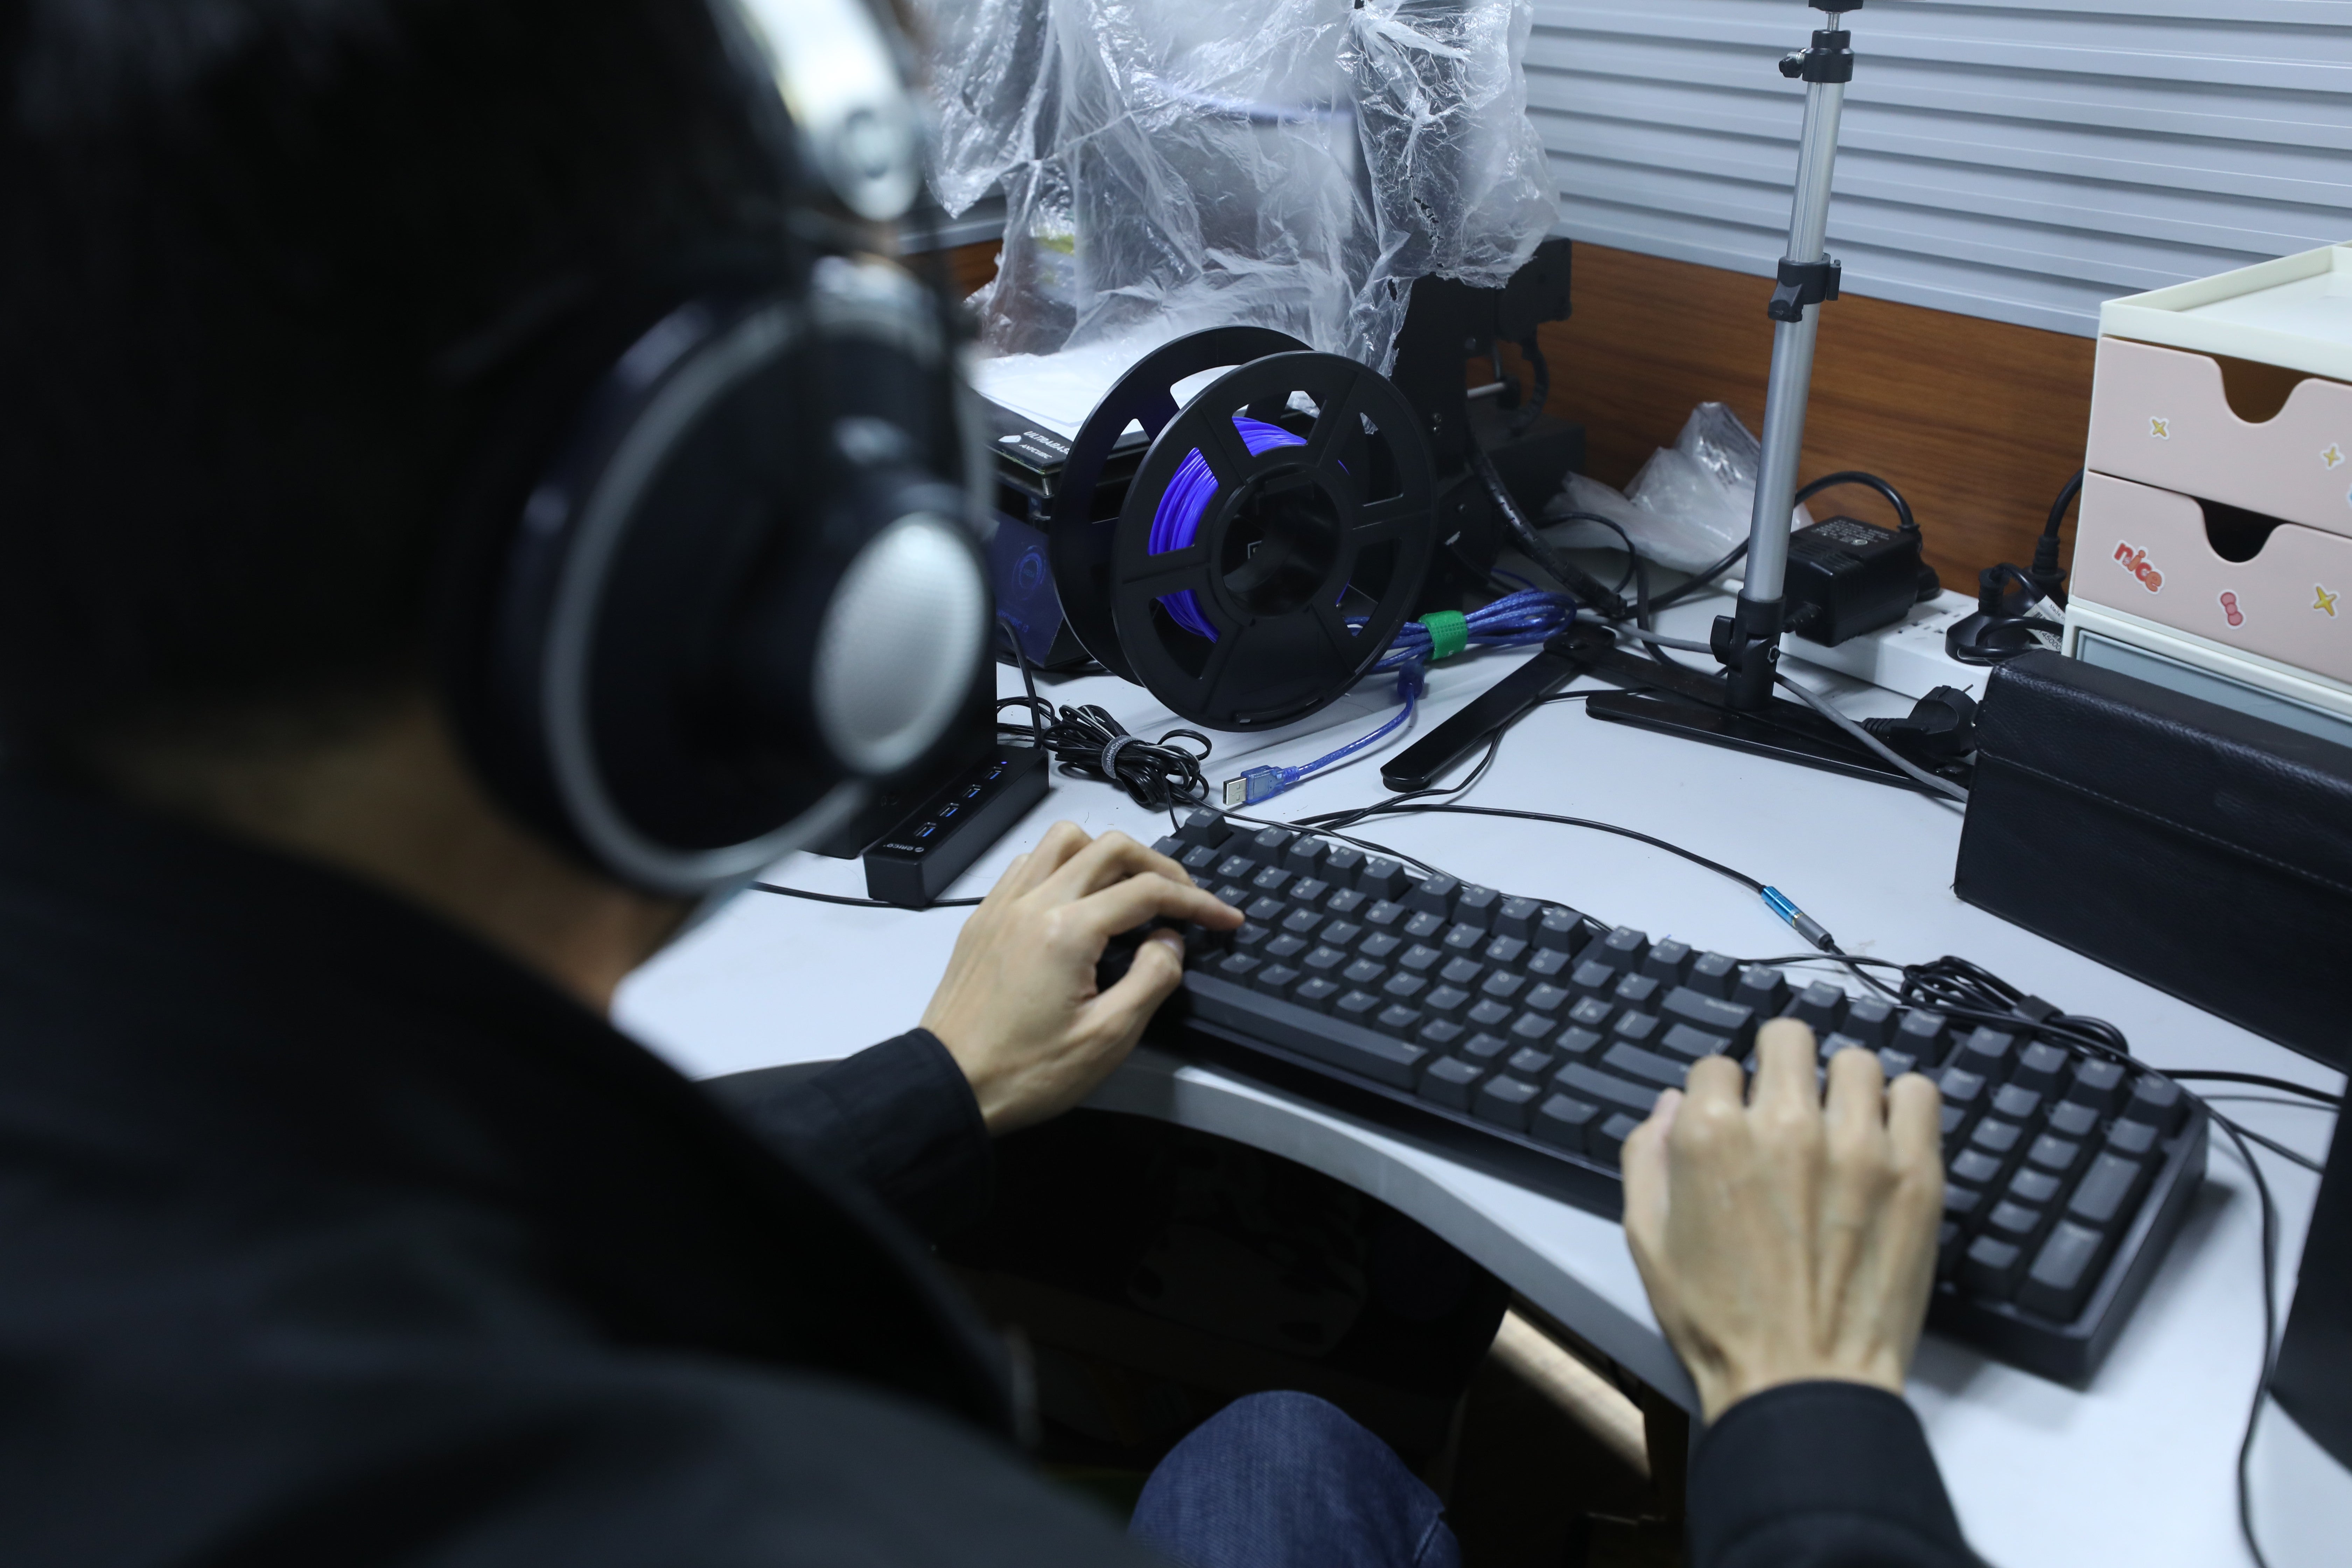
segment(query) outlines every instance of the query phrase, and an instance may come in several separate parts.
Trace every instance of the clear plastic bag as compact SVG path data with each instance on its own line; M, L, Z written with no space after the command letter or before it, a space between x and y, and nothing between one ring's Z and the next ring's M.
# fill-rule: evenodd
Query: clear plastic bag
M924 0L938 135L934 191L953 216L1001 185L1008 209L999 278L978 299L984 346L994 354L1040 354L1104 344L1129 361L1179 332L1235 322L1270 327L1386 370L1414 278L1433 274L1497 287L1524 263L1558 217L1549 163L1527 111L1523 65L1532 0Z
M1645 558L1680 572L1697 572L1748 539L1755 506L1755 486L1760 463L1760 444L1726 405L1709 402L1696 406L1673 447L1657 449L1623 494L1582 475L1572 475L1559 498L1547 510L1553 514L1572 510L1595 512L1621 524ZM1589 524L1561 524L1546 532L1566 545L1598 543ZM1792 512L1792 528L1809 527L1814 520L1801 504Z

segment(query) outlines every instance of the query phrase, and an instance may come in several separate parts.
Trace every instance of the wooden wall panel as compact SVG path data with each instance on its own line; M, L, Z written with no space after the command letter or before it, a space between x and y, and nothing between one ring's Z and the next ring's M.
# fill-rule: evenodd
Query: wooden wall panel
M2051 500L2083 462L2094 360L2092 340L1881 300L1848 297L1825 309L1802 467L1805 479L1848 468L1881 474L1907 497L1924 529L1928 557L1952 588L1973 593L1977 571L2001 559L2027 563ZM1582 244L1576 248L1573 319L1545 328L1541 341L1553 374L1549 411L1588 426L1592 474L1622 488L1655 447L1672 441L1698 401L1723 400L1760 432L1772 331L1763 309L1770 286L1759 278ZM992 277L997 244L992 240L951 252L952 275L964 293ZM1869 490L1845 489L1820 499L1856 516L1891 522L1891 510Z

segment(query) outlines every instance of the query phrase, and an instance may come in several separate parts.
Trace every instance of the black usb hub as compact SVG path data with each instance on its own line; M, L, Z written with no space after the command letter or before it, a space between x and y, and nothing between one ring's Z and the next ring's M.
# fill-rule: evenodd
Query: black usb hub
M1021 820L1048 793L1050 756L1041 746L998 745L935 794L863 853L869 898L908 909L926 909L990 847Z

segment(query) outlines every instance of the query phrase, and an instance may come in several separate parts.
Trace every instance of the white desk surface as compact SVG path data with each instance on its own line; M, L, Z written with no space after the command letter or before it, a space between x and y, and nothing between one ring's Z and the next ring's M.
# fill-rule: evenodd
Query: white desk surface
M1909 1386L1974 1547L2002 1568L2104 1563L2226 1565L2249 1562L2235 1526L2233 1459L2260 1357L2258 1205L2231 1143L2216 1134L2205 1188L2157 1278L2087 1391L2054 1385L1931 1335L1922 1346ZM1917 795L1592 720L1573 702L1542 709L1512 731L1470 802L1592 817L1649 832L1745 870L1789 892L1852 952L1913 962L1956 952L2072 1011L2109 1018L2154 1065L2257 1071L2340 1090L2342 1079L2290 1052L1962 903L1949 890L1960 815ZM1658 1334L1617 1225L1476 1172L1400 1137L1223 1072L1143 1051L1092 1102L1215 1131L1313 1165L1415 1216L1663 1391L1689 1405L1689 1384ZM696 1077L841 1055L912 1026L944 964L963 912L856 910L747 893L630 979L616 1008L621 1025ZM1532 823L1430 815L1368 822L1356 830L1463 877L1744 958L1792 954L1804 945L1746 890L1688 862L1618 837ZM1056 818L1155 840L1169 826L1105 785L1058 777L1049 798L954 889L976 894ZM1301 762L1364 730L1391 698L1372 684L1297 733L1223 739L1209 773L1221 780L1250 755ZM1365 803L1381 795L1377 763L1390 749L1260 806L1260 815L1287 818ZM2265 1152L2264 1168L2282 1210L2280 1300L2290 1291L2317 1178ZM2246 1123L2317 1159L2326 1152L2329 1114L2270 1100L2232 1100L2226 1108ZM1143 689L1098 677L1048 683L1055 700L1100 702L1138 732L1156 734L1168 719ZM1490 653L1434 672L1419 733L1517 663L1518 653ZM768 880L862 897L861 868L802 854L777 866ZM1790 668L1860 714L1906 711L1907 700ZM1696 636L1717 606L1704 600L1677 607L1673 629Z

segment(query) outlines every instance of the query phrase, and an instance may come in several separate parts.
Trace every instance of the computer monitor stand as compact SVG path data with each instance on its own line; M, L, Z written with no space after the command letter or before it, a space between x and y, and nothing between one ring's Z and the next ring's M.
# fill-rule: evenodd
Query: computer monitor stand
M2352 1538L2352 1136L2339 1118L2306 1238L2290 1313L2248 1458L2247 1500L2252 1529L2271 1568L2311 1568L2345 1563Z

